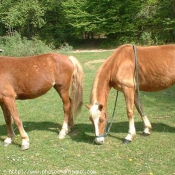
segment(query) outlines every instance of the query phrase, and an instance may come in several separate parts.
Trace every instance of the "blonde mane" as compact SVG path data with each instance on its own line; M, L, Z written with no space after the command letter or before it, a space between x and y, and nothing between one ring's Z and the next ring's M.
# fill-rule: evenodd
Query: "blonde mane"
M92 104L96 102L97 102L97 97L98 99L97 94L99 86L99 82L100 80L102 81L105 79L101 77L103 76L106 65L107 65L112 57L111 55L110 57L108 57L105 61L100 67L97 72L95 77L91 91L90 99L90 103Z

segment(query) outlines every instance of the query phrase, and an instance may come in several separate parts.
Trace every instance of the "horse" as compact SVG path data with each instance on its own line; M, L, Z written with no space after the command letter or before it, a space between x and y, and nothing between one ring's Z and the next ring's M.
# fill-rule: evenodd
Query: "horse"
M2 109L6 124L7 128L7 137L4 141L4 146L7 146L13 142L15 137L15 134L12 127L12 118L20 133L21 139L22 139L21 150L25 150L29 148L29 137L26 131L25 131L16 106L15 104L15 100L20 100L33 99L41 96L48 92L52 87L54 88L62 99L64 115L64 121L61 130L59 134L59 139L63 139L70 130L74 125L74 121L73 119L77 116L81 109L83 100L83 77L84 75L82 67L78 60L72 56L67 56L55 53L46 53L46 54L24 57L16 57L0 56L0 105Z
M127 115L129 122L129 128L128 133L124 139L125 144L132 142L136 136L136 132L134 120L134 104L143 121L144 125L143 135L148 136L152 127L148 117L144 114L142 105L139 97L139 93L138 89L141 91L150 92L154 92L166 89L172 86L175 82L175 45L146 46L134 46L127 44L126 45L122 45L117 48L108 59L106 59L97 72L93 82L90 98L90 104L85 105L89 110L90 115L90 119L95 127L95 142L98 144L103 144L105 135L108 118L106 114L107 106L107 100L109 91L113 88L118 91L123 93L125 99ZM137 52L137 57L138 73L136 69L135 49ZM137 76L138 78L138 83L137 80Z

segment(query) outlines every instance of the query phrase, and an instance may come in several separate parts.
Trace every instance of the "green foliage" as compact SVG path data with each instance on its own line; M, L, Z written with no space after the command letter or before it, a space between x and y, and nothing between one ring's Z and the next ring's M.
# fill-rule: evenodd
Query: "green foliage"
M28 37L31 37L35 30L36 33L36 29L41 28L45 23L44 18L43 20L44 13L44 9L39 3L37 0L29 0L25 1L21 0L15 1L7 0L2 0L1 3L1 9L0 7L1 12L0 16L3 24L4 24L7 29L15 28L17 30L21 31L21 32L24 36L24 32Z
M140 43L143 45L153 45L154 43L154 41L153 41L151 33L147 32L143 32L141 35L140 39Z
M27 38L21 38L21 36L16 32L12 35L14 36L8 36L0 37L0 48L3 48L4 52L3 51L3 55L16 56L25 56L34 55L38 54L52 51L52 49L45 44L40 40L35 39L37 38L32 38L31 40L27 40Z
M120 1L112 1L114 0L108 1L104 0L102 1L96 0L92 1L88 0L84 1L78 1L79 3L78 2L69 0L62 3L63 8L66 16L65 16L69 24L74 27L79 34L81 34L87 32L91 32L97 34L102 34L102 33L113 37L117 34L122 35L120 34L127 35L128 32L135 31L136 25L134 21L135 17L133 16L138 12L134 8L139 5L138 1L125 1L121 3Z
M124 0L126 1L118 0L64 0L30 0L26 1L20 0L0 0L0 35L2 36L6 34L6 32L11 33L15 31L21 34L22 37L26 37L29 39L36 36L40 39L47 42L50 45L54 45L57 49L63 42L75 43L80 39L92 39L101 35L106 37L111 40L113 40L112 43L119 43L118 45L128 42L129 43L147 44L150 45L154 44L173 43L175 36L175 1L173 0L169 1L165 0L160 1L156 0L146 0L148 1L140 0ZM145 41L149 39L151 41Z
M59 49L59 53L66 54L67 54L72 51L73 51L73 47L68 44L69 43L65 43L61 45Z
M152 1L145 1L142 5L142 7L140 13L139 12L138 17L140 17L141 26L140 27L144 33L145 32L152 33L152 35L154 38L152 36L152 40L155 41L155 37L157 41L157 44L166 43L172 43L174 42L175 34L174 30L175 26L175 1L168 1L164 0L159 2L155 0L150 0Z

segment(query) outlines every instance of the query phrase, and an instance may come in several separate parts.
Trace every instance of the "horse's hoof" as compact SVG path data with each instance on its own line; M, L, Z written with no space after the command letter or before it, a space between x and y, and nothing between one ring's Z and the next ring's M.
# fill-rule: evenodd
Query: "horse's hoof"
M4 146L6 147L10 145L12 143L8 143L4 142Z
M124 139L123 144L127 145L127 144L131 143L131 140Z
M59 134L58 137L60 140L65 138L66 135L64 134Z
M68 132L69 131L67 131L63 129L62 129L59 134L58 137L60 139L64 139L66 135Z
M66 133L62 131L61 131L58 136L59 139L64 139L66 135Z
M4 140L4 146L6 147L12 143L12 139L8 137Z
M142 135L145 137L149 136L151 134L143 132Z
M25 140L23 141L22 142L21 150L25 150L29 149L29 145L30 145L28 141Z

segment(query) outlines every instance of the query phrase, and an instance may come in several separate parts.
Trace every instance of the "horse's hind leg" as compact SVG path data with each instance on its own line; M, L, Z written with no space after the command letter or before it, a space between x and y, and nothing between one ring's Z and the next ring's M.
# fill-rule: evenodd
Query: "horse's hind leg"
M5 122L6 122L7 130L7 137L4 141L4 146L9 146L7 145L11 144L15 137L15 136L12 126L12 121L10 113L6 106L5 107L4 103L2 103L1 106L4 116Z
M66 134L70 131L70 127L73 127L74 125L73 120L71 116L71 105L69 95L69 90L62 88L63 89L59 88L58 89L55 85L55 88L59 94L62 100L63 104L64 116L64 120L61 131L60 132L58 138L61 139L65 138Z
M7 97L4 97L3 100L4 104L8 110L14 121L16 125L17 126L20 133L20 135L22 139L22 144L21 149L24 150L28 149L29 147L29 138L23 127L22 121L20 119L15 103L15 100L11 98Z
M127 144L127 143L132 141L134 138L136 134L136 132L134 120L134 88L132 88L124 87L123 91L126 103L127 113L128 118L129 122L129 130L127 136L125 138L124 143Z
M151 124L146 115L144 114L141 102L139 99L137 91L135 94L135 98L134 99L135 105L137 109L137 110L139 113L144 123L144 128L143 135L148 136L146 135L150 135L150 131L152 128Z

